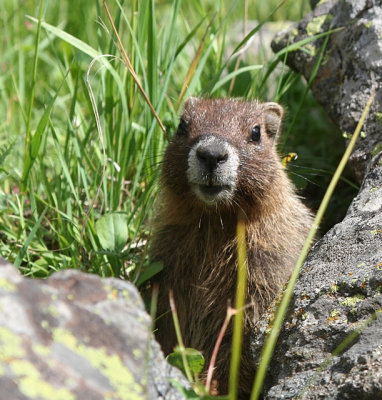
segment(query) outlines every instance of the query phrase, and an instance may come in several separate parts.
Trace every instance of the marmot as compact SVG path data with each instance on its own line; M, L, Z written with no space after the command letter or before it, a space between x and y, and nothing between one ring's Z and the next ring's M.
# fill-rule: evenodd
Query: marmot
M166 354L172 352L177 342L169 309L169 290L173 291L185 346L197 349L203 353L208 366L214 346L226 315L228 303L234 305L237 275L237 254L235 230L239 211L245 216L248 276L244 325L244 339L239 391L242 395L251 392L256 363L249 355L246 338L260 316L274 298L276 293L289 277L312 222L310 211L301 202L285 172L276 150L276 142L283 114L282 106L272 102L245 101L237 99L213 99L191 98L185 104L178 128L164 155L161 178L161 188L154 219L154 234L149 255L152 261L163 261L164 267L156 280L159 284L158 316L156 336ZM214 376L218 381L220 395L227 393L231 347L232 330L230 326L220 348Z

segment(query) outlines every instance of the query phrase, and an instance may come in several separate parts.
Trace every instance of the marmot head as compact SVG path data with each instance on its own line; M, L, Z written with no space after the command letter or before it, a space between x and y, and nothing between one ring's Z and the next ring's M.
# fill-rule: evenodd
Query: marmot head
M280 164L275 149L276 138L279 132L283 113L282 107L275 103L262 103L255 101L250 102L234 99L206 99L190 98L185 104L177 131L166 152L163 169L163 179L166 186L180 194L188 195L190 192L202 205L239 204L240 197L259 196L272 181L272 175L276 165Z

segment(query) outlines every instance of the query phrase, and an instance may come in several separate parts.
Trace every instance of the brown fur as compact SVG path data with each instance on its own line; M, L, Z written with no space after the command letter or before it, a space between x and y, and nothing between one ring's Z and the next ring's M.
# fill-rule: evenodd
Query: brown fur
M191 99L186 103L182 118L187 122L187 134L176 135L168 147L164 157L161 182L161 192L154 221L155 227L150 256L153 261L163 261L165 267L157 279L159 286L158 315L168 313L157 320L157 337L165 353L171 352L177 343L168 301L169 290L173 290L185 345L199 350L205 355L207 367L214 346L225 317L228 303L234 304L237 273L235 231L239 209L245 214L246 222L248 272L248 283L246 301L250 306L246 308L244 328L245 338L291 273L311 223L310 213L297 197L276 153L275 142L282 116L282 108L272 103L247 102L231 99ZM232 200L223 204L206 205L194 195L187 181L187 159L190 148L200 135L212 134L224 138L237 149L240 162L236 189ZM223 341L214 375L218 380L220 393L227 393L232 328L230 326ZM240 388L241 394L250 392L254 371L254 362L249 356L245 339L242 362ZM255 146L247 139L254 125L260 125L263 133L260 146Z

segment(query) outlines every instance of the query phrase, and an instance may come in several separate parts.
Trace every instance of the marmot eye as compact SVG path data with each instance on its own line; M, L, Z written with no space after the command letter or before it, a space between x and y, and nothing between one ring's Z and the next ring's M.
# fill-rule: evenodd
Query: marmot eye
M184 118L180 118L180 122L177 130L177 134L181 136L187 135L188 131L188 123Z
M255 125L257 126L254 126L251 132L251 136L250 139L255 142L259 142L261 137L261 129L259 125Z

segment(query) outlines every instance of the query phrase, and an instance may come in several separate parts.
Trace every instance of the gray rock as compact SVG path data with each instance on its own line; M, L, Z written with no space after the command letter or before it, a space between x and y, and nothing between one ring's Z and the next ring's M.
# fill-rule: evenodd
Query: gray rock
M294 291L294 296L279 341L276 352L269 370L265 399L294 399L303 392L302 399L382 399L382 212L382 159L380 155L369 170L359 194L354 200L344 220L331 229L312 249ZM259 353L265 329L264 320L259 328L260 334L254 346L254 352ZM345 346L340 352L338 346Z
M264 399L382 399L382 124L382 93L380 89L382 79L382 1L329 0L311 3L317 4L316 9L294 27L279 35L272 44L275 51L289 44L331 28L344 27L339 31L331 34L322 63L312 87L313 93L339 127L346 132L353 132L369 96L372 83L370 71L374 72L377 92L371 111L364 127L365 137L359 141L352 155L352 169L363 182L359 193L352 203L344 220L335 226L312 248L295 288L293 297L268 373L264 389ZM305 46L304 51L297 51L289 54L288 63L309 79L324 40L320 39ZM258 330L252 339L253 356L258 359L268 326L275 310L273 309L258 323Z
M368 164L373 156L382 150L382 90L378 90L382 84L382 1L360 0L328 0L320 1L312 13L307 16L296 25L281 33L275 38L272 44L273 51L279 51L288 45L332 29L342 28L335 32L331 33L316 77L312 85L312 90L314 95L334 121L344 133L349 134L353 133L370 94L372 84L371 73L375 76L376 90L376 96L368 118L364 126L365 137L358 142L350 160L350 164L357 178L361 182ZM309 80L311 76L325 40L325 37L306 44L301 50L289 53L287 61L290 66L301 73ZM318 2L313 1L313 6Z
M13 266L2 261L0 269L0 372L0 391L2 399L84 399L166 399L174 400L183 398L175 387L168 380L172 378L188 388L186 380L179 371L169 366L165 361L157 343L152 339L150 318L144 309L142 301L137 290L128 282L115 279L104 279L72 270L58 272L45 281L29 279L21 276Z

